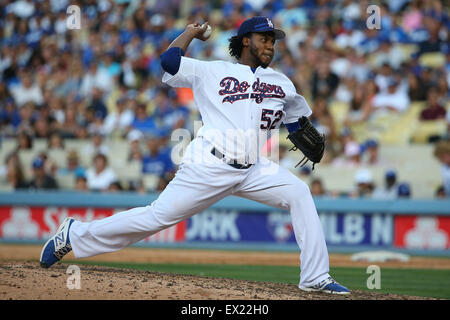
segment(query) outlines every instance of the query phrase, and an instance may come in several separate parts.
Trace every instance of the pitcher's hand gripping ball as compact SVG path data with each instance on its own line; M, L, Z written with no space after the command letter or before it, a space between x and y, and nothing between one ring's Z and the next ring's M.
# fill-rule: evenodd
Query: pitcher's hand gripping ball
M299 149L305 155L302 159L295 167L301 164L301 166L305 165L310 160L313 164L313 170L316 163L320 163L324 153L325 145L325 136L320 134L307 117L304 116L299 119L300 128L294 132L291 132L287 138L295 145L290 150L295 150Z
M204 31L203 36L206 40L207 39L211 36L212 30L211 26L208 24L206 30ZM205 24L207 24L207 23L206 23L202 25L203 28Z

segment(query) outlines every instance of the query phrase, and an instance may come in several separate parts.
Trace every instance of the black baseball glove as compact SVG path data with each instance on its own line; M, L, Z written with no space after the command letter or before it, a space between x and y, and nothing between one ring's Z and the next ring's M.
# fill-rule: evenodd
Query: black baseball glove
M320 134L307 117L303 116L304 117L299 118L300 129L290 133L287 138L295 145L288 151L300 149L304 155L303 159L294 167L296 167L301 164L301 166L305 165L310 160L313 164L313 171L316 163L320 163L324 153L325 147L325 136Z

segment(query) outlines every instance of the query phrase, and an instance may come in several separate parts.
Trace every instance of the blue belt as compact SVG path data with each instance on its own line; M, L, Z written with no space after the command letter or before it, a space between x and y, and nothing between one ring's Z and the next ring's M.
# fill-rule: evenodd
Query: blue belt
M226 163L236 169L246 169L250 168L253 164L249 164L245 165L246 164L240 164L235 160L234 159L232 163ZM212 154L221 160L224 158L224 155L220 152L214 148L211 150L211 154Z

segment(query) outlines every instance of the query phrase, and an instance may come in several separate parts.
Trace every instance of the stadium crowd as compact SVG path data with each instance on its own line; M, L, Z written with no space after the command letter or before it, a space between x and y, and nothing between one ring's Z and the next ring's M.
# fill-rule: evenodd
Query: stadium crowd
M287 39L277 42L276 56L271 66L289 76L313 109L312 121L327 137L327 153L323 161L337 168L381 165L378 152L381 141L374 138L359 142L351 130L355 125L364 124L383 116L405 114L414 102L424 103L419 116L420 121L448 121L447 133L431 138L429 143L450 138L450 112L447 112L450 80L449 9L439 0L341 1L319 0L194 0L142 0L81 0L74 2L66 0L0 0L0 139L13 138L17 140L17 148L6 157L0 169L0 181L13 188L59 188L55 175L74 175L76 190L125 190L148 191L139 179L126 185L118 179L121 173L107 165L112 156L104 140L128 140L127 161L141 163L143 173L159 176L155 189L161 191L173 177L176 167L170 157L170 135L176 128L185 128L194 133L193 122L201 118L193 105L191 92L186 89L173 90L161 83L162 73L160 56L189 23L208 21L213 28L212 38L205 42L194 40L187 53L191 57L206 60L232 60L228 52L228 40L246 18L256 15L268 16L287 33ZM357 173L355 191L346 195L384 198L408 197L411 193L409 184L397 182L395 168L386 168L386 186L374 186L369 172L363 169ZM48 150L60 149L67 153L67 163L54 163L45 152L32 159L32 180L25 180L18 153L22 150L32 149L35 139L46 139ZM66 9L74 3L81 9L80 29L68 29ZM338 102L350 106L341 125L336 123L329 104ZM378 4L380 11L379 28L369 28L367 7L372 4ZM68 150L64 143L73 139L83 139L88 141L82 150ZM329 194L318 179L314 179L310 186L315 195ZM79 156L92 155L90 167L81 166ZM435 194L450 196L448 180ZM292 165L286 159L282 151L281 165ZM309 175L308 168L302 168L296 173Z

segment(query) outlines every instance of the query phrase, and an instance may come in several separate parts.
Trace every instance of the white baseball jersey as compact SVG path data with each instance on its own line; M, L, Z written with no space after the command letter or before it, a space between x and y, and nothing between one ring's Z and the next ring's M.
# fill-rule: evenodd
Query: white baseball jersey
M196 135L204 137L228 158L236 160L240 163L256 163L261 147L266 141L268 136L267 131L278 128L282 122L291 123L298 121L298 117L311 115L311 110L304 98L298 94L292 82L284 75L269 67L267 68L258 67L254 73L248 65L220 61L202 61L182 56L179 70L174 76L166 72L163 77L163 82L173 87L187 87L193 90L195 104L198 108L202 117L203 126Z

